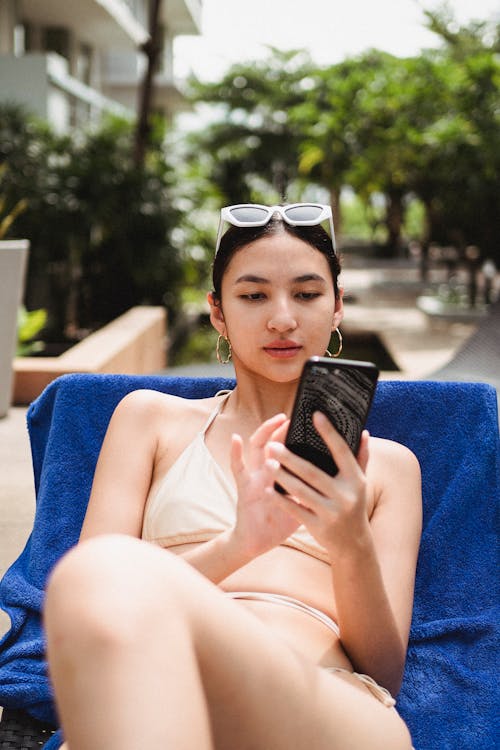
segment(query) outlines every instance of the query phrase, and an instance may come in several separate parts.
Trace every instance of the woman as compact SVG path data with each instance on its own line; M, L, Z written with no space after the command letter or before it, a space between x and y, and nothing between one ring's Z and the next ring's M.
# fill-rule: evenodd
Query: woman
M421 523L420 476L416 459L404 446L364 435L356 458L323 415L315 414L315 426L331 451L340 472L333 478L288 451L283 444L302 366L309 356L323 355L343 316L342 295L337 282L339 267L333 241L318 222L332 216L329 207L301 204L289 207L234 207L223 209L213 273L214 289L208 296L212 325L226 341L238 381L233 392L193 401L149 391L129 393L116 408L103 443L79 545L58 564L49 583L45 616L50 672L69 750L206 749L372 748L403 750L411 747L410 736L391 699L401 684L411 616L414 578ZM276 481L289 492L285 496L273 490ZM232 225L221 238L223 219Z

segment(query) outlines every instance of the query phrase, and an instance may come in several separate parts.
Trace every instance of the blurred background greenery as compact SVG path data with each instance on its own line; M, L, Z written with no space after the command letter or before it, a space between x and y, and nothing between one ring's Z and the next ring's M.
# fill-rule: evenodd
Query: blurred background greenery
M114 117L106 119L96 128L59 136L16 105L0 106L1 211L15 216L4 236L29 238L31 245L25 300L26 310L45 309L48 315L42 334L46 353L55 353L137 304L165 305L169 313L170 363L181 363L213 357L213 337L203 309L205 294L210 287L210 270L220 205L242 202L272 203L317 200L332 203L341 251L398 259L418 251L423 279L431 246L454 247L456 262L470 262L470 246L477 248L474 264L490 259L500 267L498 175L500 164L499 94L500 88L500 26L478 21L458 29L445 14L427 12L427 24L442 40L441 48L403 59L375 49L330 66L317 66L304 51L269 50L268 57L232 66L219 82L204 83L193 78L189 82L189 101L211 105L211 115L189 132L150 114L146 152L141 164L134 157L135 123Z

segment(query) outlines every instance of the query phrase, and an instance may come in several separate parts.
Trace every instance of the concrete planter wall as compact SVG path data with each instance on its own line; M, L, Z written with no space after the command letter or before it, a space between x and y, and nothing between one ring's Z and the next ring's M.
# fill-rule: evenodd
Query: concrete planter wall
M29 246L29 240L13 240L11 241L0 241L0 418L6 416L12 401L13 377L13 363L15 355L17 335L17 319L18 309L23 297L25 276Z
M13 404L18 405L26 405L39 396L43 389L56 378L62 375L72 373L108 373L141 374L158 373L166 367L167 320L165 308L152 306L138 306L131 309L100 329L90 335L58 357L17 357L14 362L14 375Z

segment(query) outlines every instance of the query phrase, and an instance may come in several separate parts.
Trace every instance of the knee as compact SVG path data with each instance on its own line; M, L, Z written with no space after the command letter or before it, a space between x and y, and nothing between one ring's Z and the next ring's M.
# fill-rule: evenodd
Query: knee
M135 641L153 623L166 615L165 608L175 600L175 585L168 586L168 579L175 581L176 577L174 573L169 574L170 568L175 566L176 560L169 560L173 556L131 537L112 535L95 537L78 545L64 556L54 569L47 584L44 618L49 639L99 642L106 645Z

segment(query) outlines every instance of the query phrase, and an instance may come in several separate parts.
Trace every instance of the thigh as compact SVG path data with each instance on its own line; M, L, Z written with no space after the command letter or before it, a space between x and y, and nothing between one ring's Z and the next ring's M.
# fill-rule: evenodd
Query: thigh
M329 750L347 748L351 750L409 750L411 742L407 728L395 709L385 707L354 675L329 673L295 651L275 634L239 601L231 599L191 567L174 555L151 548L162 570L157 572L163 588L167 580L169 593L163 599L170 602L165 617L172 617L172 608L177 607L177 615L184 619L191 634L209 711L216 750L307 750Z
M383 750L406 750L412 746L406 726L395 710L384 705L352 675L328 673L293 650L276 636L239 602L226 599L223 595L211 596L212 591L195 616L193 632L217 750L287 750L296 749L332 750L336 748Z
M124 538L104 539L100 537L84 543L70 561L69 580L79 580L78 589L88 612L89 600L101 619L111 618L112 634L122 627L145 633L156 640L157 653L166 656L161 661L183 669L177 660L174 632L188 633L195 653L200 678L207 703L216 750L335 750L368 750L409 750L411 743L407 729L395 710L387 708L351 675L328 673L298 653L271 631L239 601L233 600L177 556L141 541ZM123 640L134 639L134 632Z

